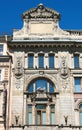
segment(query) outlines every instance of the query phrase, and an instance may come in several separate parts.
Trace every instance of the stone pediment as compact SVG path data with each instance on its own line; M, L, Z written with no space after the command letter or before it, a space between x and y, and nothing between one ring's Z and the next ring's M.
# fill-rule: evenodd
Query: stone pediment
M44 5L43 4L39 4L37 8L33 8L28 11L27 10L24 14L23 12L23 19L27 19L36 18L53 18L60 19L60 14L56 11L49 8L44 7Z
M19 30L14 30L13 35L13 40L17 40L21 39L23 40L31 38L41 38L39 37L43 38L45 37L45 38L49 37L47 38L56 38L54 37L58 38L60 37L69 35L69 32L62 30L59 26L60 14L56 11L52 9L46 7L42 4L39 4L38 7L34 8L31 9L22 14L24 25L23 23L23 28Z

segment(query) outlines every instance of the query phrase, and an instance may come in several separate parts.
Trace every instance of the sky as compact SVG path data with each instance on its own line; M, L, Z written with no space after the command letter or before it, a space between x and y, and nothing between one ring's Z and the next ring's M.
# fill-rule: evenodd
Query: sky
M51 8L55 10L61 14L61 19L59 23L59 25L62 29L67 30L82 30L82 0L0 0L0 35L7 34L7 35L11 35L13 33L13 29L21 29L23 25L22 14L24 12L32 8L38 7L36 6L41 3L44 4L45 7Z

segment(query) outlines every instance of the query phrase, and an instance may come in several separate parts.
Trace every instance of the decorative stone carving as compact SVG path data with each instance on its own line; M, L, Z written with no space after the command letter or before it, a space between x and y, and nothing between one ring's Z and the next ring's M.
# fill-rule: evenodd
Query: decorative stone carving
M67 125L68 120L68 116L64 116L65 121L65 125Z
M69 70L66 63L66 57L62 56L64 57L61 57L61 61L60 74L62 78L67 78L69 73Z
M17 89L19 89L21 84L21 82L19 78L18 81L17 79L15 84Z
M18 56L17 58L16 56L16 60L15 73L15 77L17 78L21 78L23 74L23 70L22 61L21 62L22 57Z
M16 125L19 125L19 116L16 116L15 114L15 119Z
M60 19L60 14L58 12L48 8L44 7L44 5L43 4L39 4L37 8L34 8L30 10L25 12L24 14L23 12L23 19L37 18L51 18Z
M5 121L6 113L6 102L7 94L7 90L5 88L3 91L3 117Z

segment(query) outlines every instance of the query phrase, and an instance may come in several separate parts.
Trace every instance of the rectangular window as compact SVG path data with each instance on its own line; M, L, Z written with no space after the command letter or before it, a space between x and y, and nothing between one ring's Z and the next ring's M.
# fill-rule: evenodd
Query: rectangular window
M42 111L42 124L46 124L46 111Z
M49 68L54 68L54 55L53 54L49 54Z
M27 107L28 115L27 114L28 118L27 117L28 120L28 125L31 125L32 123L32 105L28 105Z
M56 106L52 105L50 107L51 112L50 117L50 122L53 126L55 122L55 111L54 113L55 109L55 107Z
M44 55L43 54L39 54L39 68L44 68Z
M37 104L36 107L36 115L37 113L36 118L36 122L39 126L40 125L46 124L46 105L44 104Z
M33 68L34 56L33 54L28 54L28 68Z
M75 84L75 92L81 92L81 78L80 77L76 77L74 78Z
M0 55L3 55L3 45L0 45Z
M80 112L80 126L82 126L82 112Z
M79 56L80 55L76 54L74 56L74 68L79 68Z

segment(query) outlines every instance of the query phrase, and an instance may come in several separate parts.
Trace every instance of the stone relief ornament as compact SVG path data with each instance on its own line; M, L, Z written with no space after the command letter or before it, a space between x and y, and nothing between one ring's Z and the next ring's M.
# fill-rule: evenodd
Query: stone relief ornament
M62 78L67 78L69 73L69 70L66 63L66 57L62 56L64 57L61 57L61 61L60 74Z
M65 125L67 125L68 120L68 116L64 116L65 121Z
M19 125L19 116L15 115L15 121L16 125Z
M21 78L23 74L23 70L22 59L21 61L22 57L18 56L17 58L16 56L16 60L15 73L15 77L17 78Z
M19 79L17 80L16 81L15 85L17 89L19 89L21 85L21 80Z

